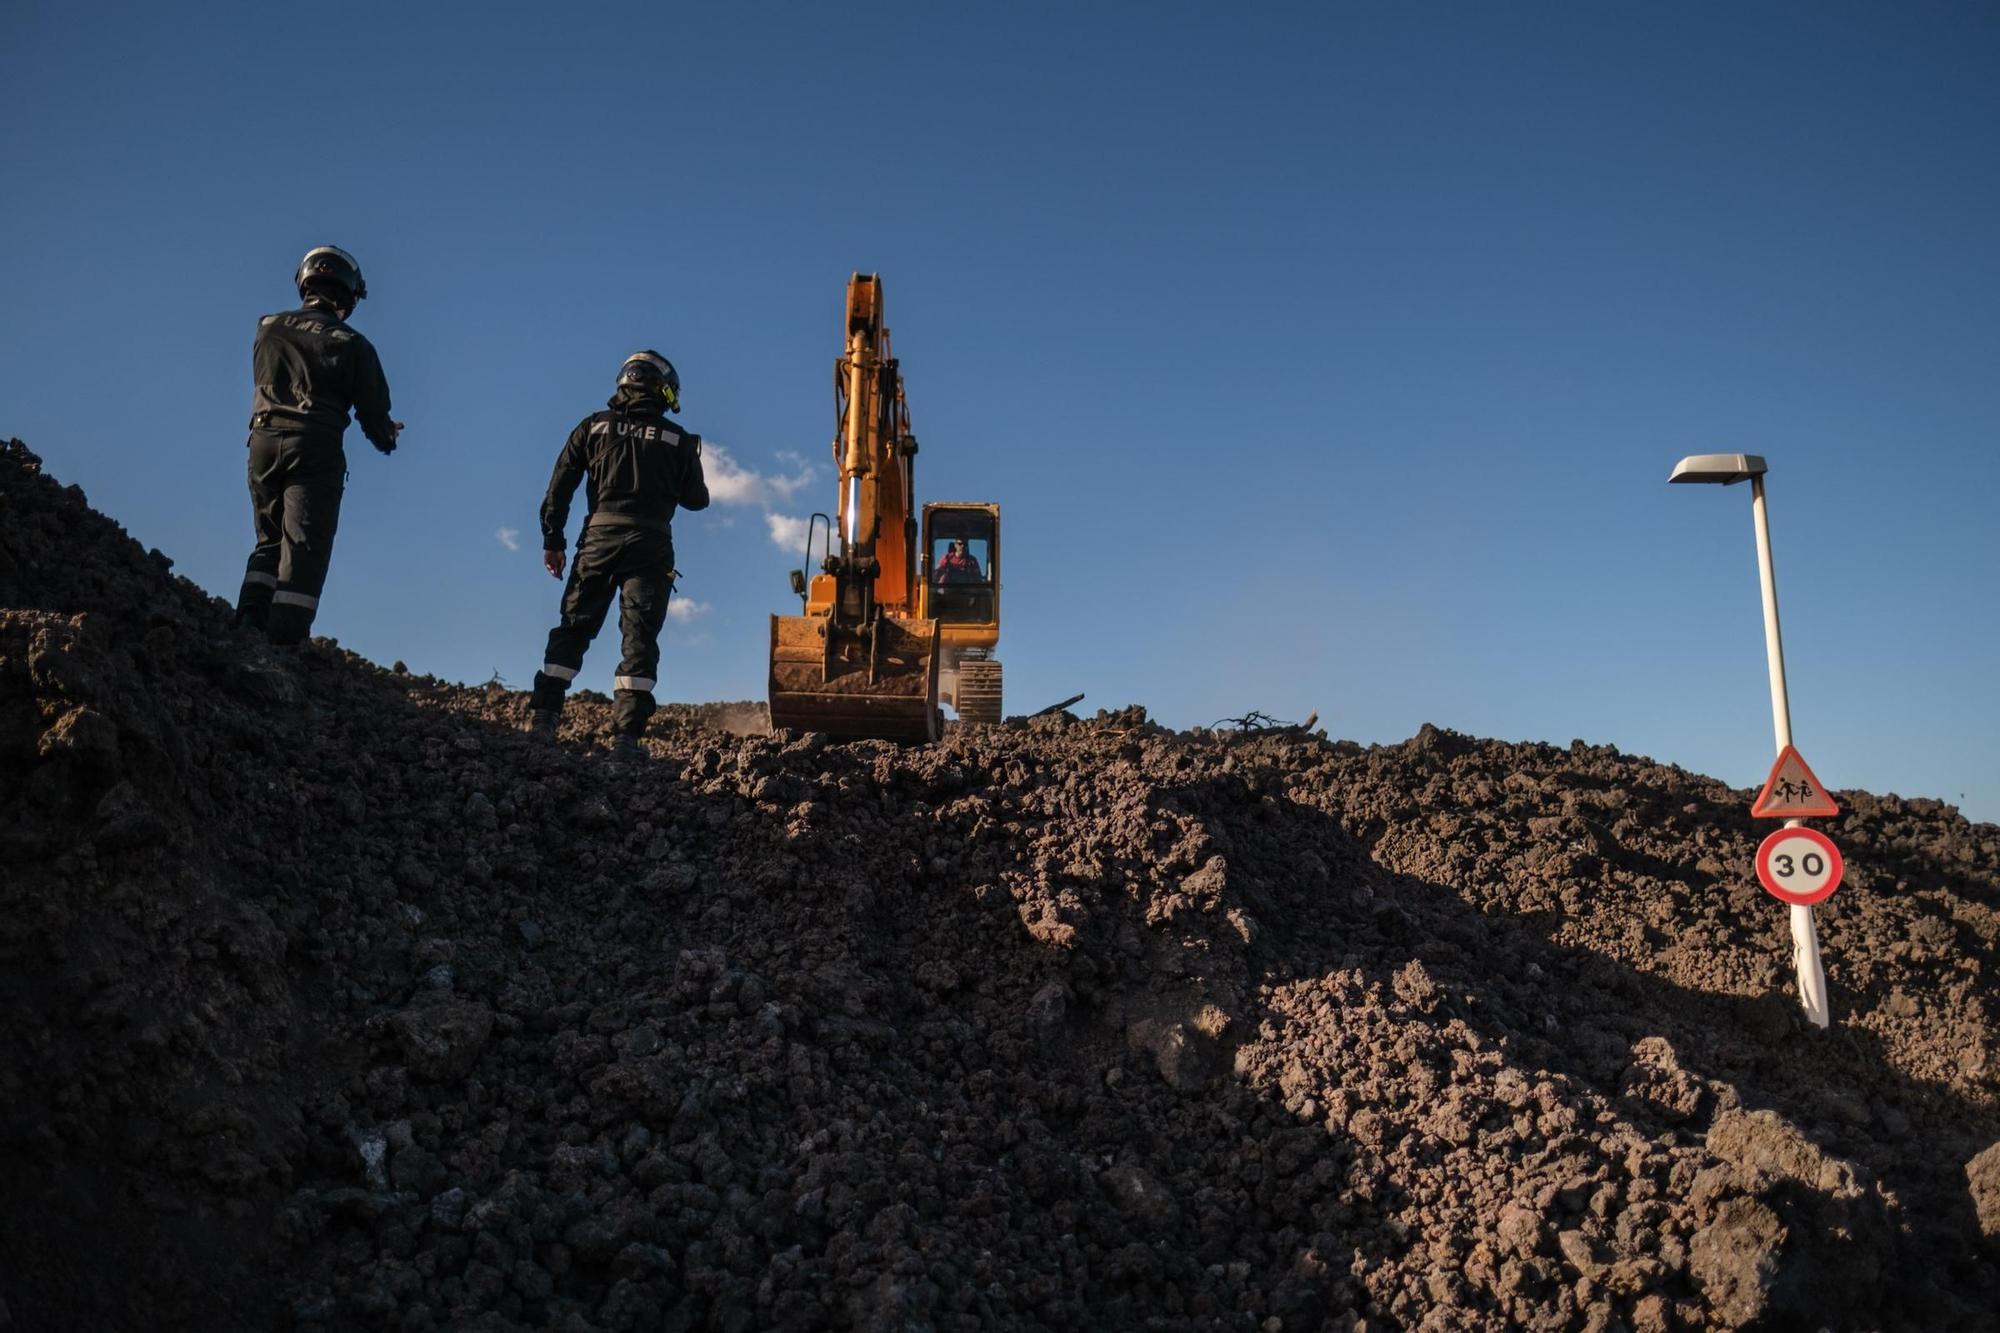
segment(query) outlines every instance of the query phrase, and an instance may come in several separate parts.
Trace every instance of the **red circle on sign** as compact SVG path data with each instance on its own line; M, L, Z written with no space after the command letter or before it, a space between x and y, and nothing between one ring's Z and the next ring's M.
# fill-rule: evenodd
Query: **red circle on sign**
M1787 904L1809 906L1825 900L1838 887L1844 874L1844 860L1832 840L1819 831L1804 827L1780 828L1766 837L1757 852L1756 867L1759 880L1765 889Z

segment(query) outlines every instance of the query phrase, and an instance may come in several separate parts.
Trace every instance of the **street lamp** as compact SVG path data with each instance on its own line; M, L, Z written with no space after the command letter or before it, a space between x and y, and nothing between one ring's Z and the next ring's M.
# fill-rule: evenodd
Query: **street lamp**
M1764 484L1767 465L1763 456L1747 454L1709 454L1684 457L1669 476L1671 483L1703 483L1729 485L1749 479L1751 484L1773 717L1778 749L1781 754L1792 745L1792 739ZM1821 1029L1830 1026L1830 1013L1812 906L1792 904L1789 911L1800 1000L1810 1020ZM1796 827L1804 821L1790 818L1784 826Z

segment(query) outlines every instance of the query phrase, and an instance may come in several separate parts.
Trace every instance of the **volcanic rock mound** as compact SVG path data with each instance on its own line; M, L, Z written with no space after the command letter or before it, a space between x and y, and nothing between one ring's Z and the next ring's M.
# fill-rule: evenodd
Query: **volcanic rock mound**
M1786 915L1753 884L1747 792L1604 747L1494 744L1438 730L1369 750L1307 734L1170 733L1136 710L961 731L926 749L753 733L736 708L663 708L643 766L609 762L607 702L581 697L554 746L519 734L523 696L379 669L323 640L283 655L230 628L226 609L55 483L17 441L0 458L0 1328L807 1329L1979 1328L2000 1308L2000 1071L1992 974L2000 928L2000 833L1935 802L1841 793L1849 884L1818 910L1838 1026L1809 1030L1790 995Z

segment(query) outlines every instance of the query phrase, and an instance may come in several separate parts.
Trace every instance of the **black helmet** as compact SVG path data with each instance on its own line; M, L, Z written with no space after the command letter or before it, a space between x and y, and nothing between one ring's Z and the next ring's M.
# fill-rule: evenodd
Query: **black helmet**
M619 386L633 385L648 391L657 390L670 411L680 410L680 382L675 368L663 355L651 350L643 350L630 355L622 365L617 381Z
M346 295L348 308L367 296L366 284L358 264L350 254L334 246L319 246L309 251L300 262L295 281L302 299L313 286L331 287Z

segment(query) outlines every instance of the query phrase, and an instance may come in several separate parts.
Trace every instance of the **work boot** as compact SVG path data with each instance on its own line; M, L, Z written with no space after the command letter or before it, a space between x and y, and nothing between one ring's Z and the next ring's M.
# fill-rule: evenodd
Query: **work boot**
M647 762L651 756L635 736L621 733L613 741L610 747L610 756L613 761L623 763Z
M559 714L550 710L532 710L525 730L528 734L552 740L557 736Z

